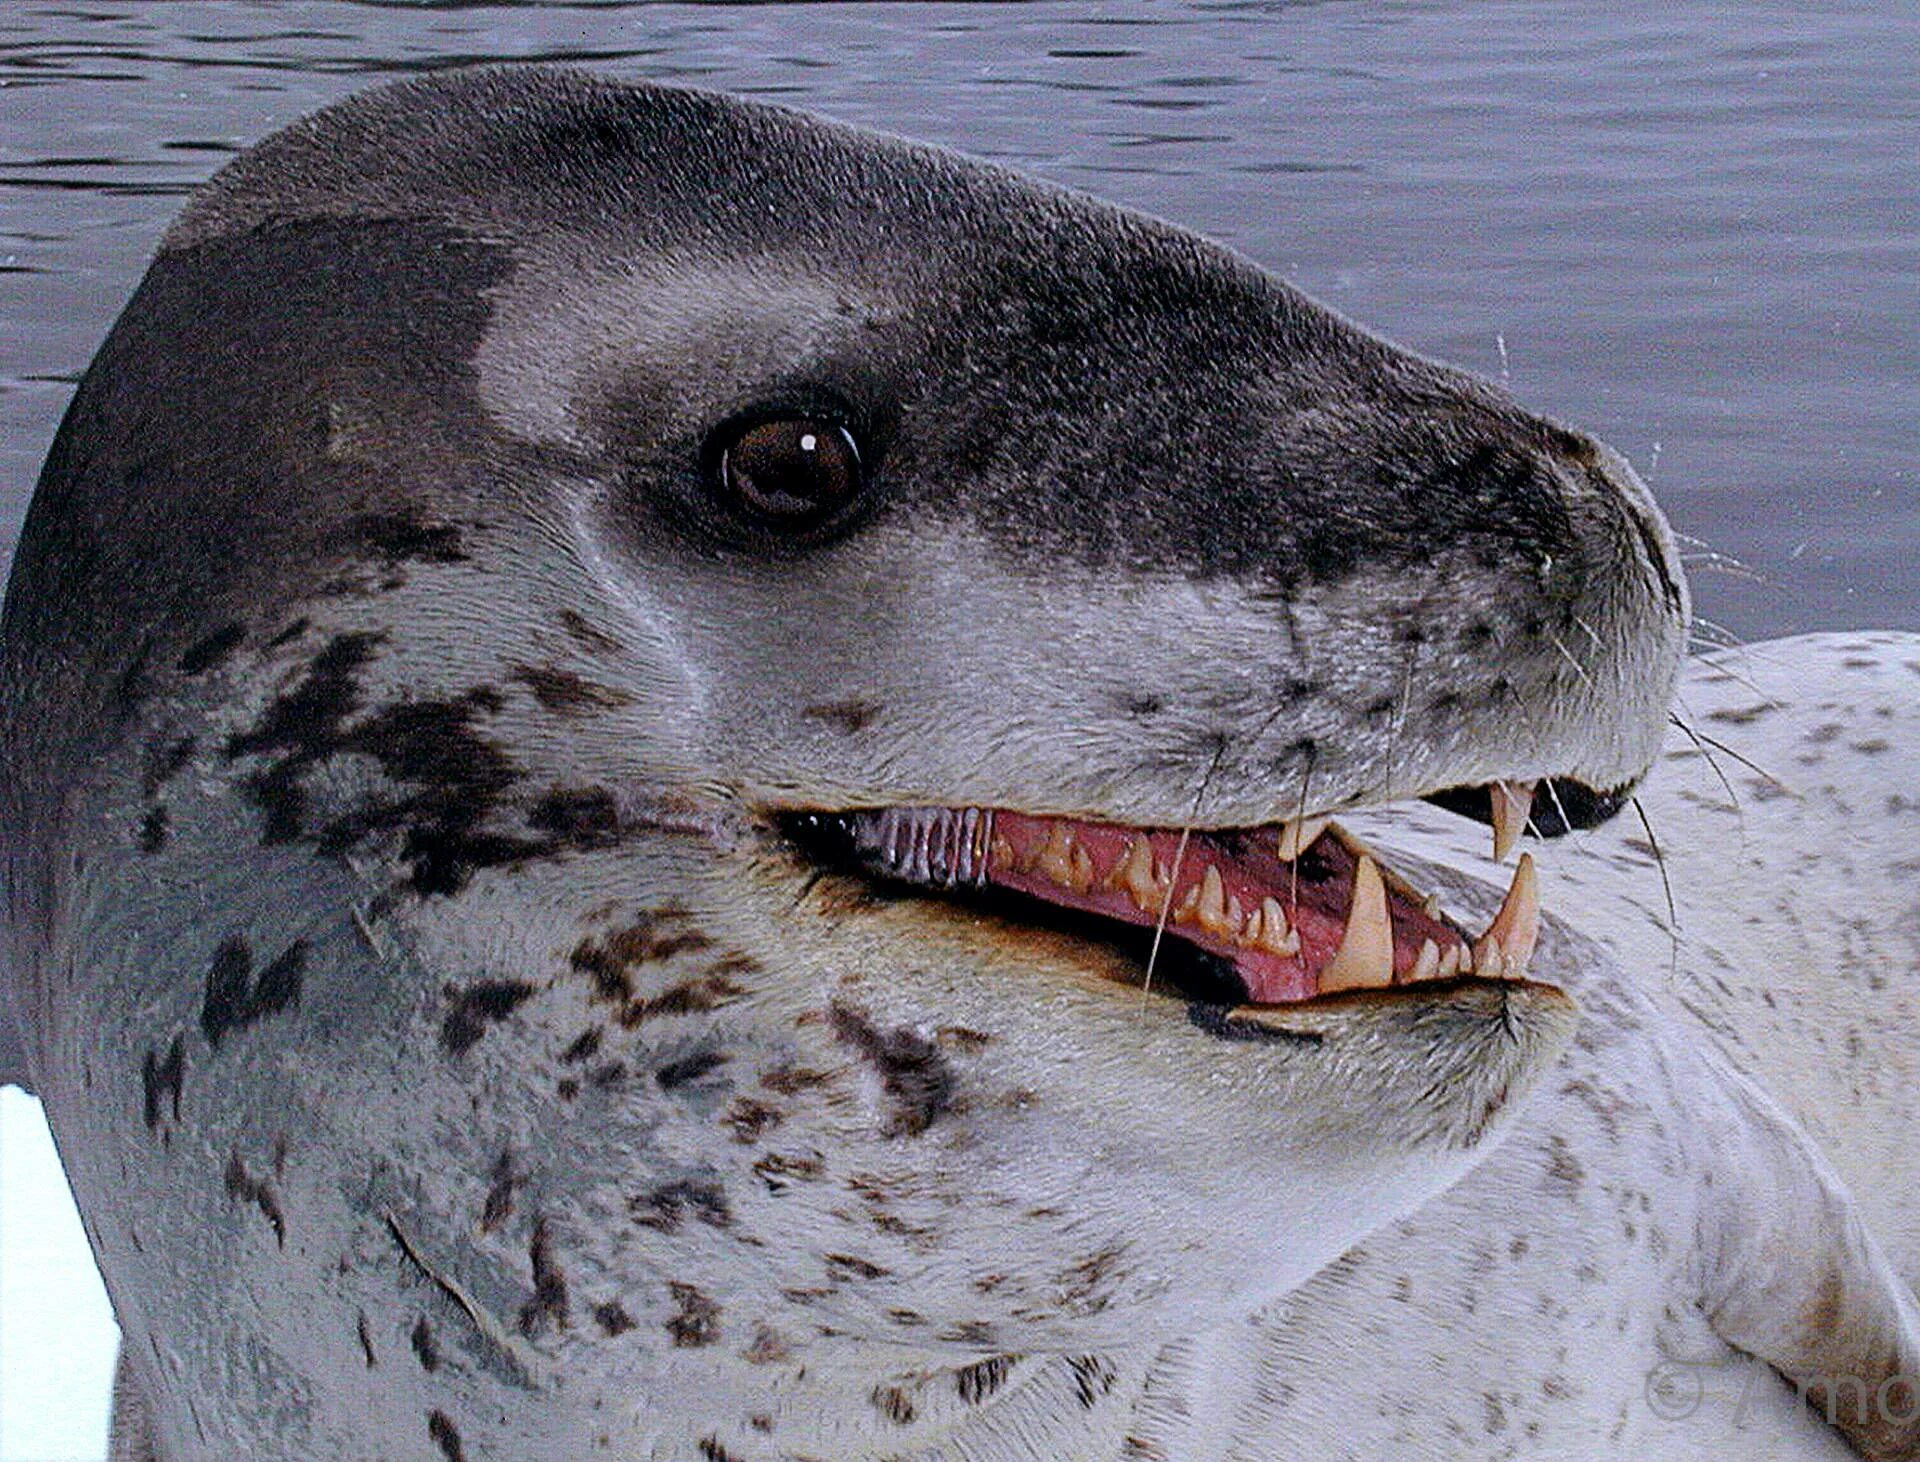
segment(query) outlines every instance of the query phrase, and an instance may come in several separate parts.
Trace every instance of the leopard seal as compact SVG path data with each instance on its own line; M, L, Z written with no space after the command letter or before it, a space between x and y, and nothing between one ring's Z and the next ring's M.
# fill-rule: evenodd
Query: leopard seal
M1379 342L1235 257L1176 229L936 151L727 98L531 68L428 78L359 96L262 142L189 205L79 388L32 505L0 624L9 1000L125 1335L117 1454L161 1458L1192 1458L1297 1455L1721 1455L1757 1416L1806 1455L1913 1453L1882 1384L1920 1371L1898 1222L1864 1206L1799 1120L1756 1083L1784 1044L1770 997L1837 968L1893 973L1886 919L1771 970L1745 945L1649 952L1641 853L1613 823L1565 864L1462 859L1460 808L1512 838L1601 822L1663 754L1688 606L1671 536L1623 460L1478 381ZM1646 1404L1660 1364L1764 1378L1741 1416L1676 1419ZM1856 1379L1879 1407L1809 1420L1779 1377L1805 1388ZM1902 646L1872 657L1890 719L1912 716ZM1814 745L1820 698L1744 721ZM1894 1039L1855 1034L1890 1062L1872 1102L1905 1090ZM1838 1121L1837 1087L1808 1080L1814 1113ZM1893 861L1848 849L1856 885Z

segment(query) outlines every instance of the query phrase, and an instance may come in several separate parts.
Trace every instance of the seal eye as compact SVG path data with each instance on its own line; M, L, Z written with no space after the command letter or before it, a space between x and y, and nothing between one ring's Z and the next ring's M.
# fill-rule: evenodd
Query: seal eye
M741 429L723 444L716 464L720 489L730 503L773 527L797 529L817 525L851 501L861 486L861 457L852 435L838 423L813 417L797 416L760 420Z

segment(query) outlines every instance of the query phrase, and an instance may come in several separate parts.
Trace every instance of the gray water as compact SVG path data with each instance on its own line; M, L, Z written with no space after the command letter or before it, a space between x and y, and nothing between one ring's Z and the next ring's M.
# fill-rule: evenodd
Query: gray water
M1692 545L1702 638L1755 637L1814 628L1920 625L1920 9L1910 4L1322 4L753 6L395 3L387 0L5 3L0 12L0 542L9 554L38 465L72 388L182 197L241 146L325 102L394 74L482 60L569 59L611 72L764 96L996 158L1203 230L1400 342L1505 380L1530 405L1598 432L1634 459Z

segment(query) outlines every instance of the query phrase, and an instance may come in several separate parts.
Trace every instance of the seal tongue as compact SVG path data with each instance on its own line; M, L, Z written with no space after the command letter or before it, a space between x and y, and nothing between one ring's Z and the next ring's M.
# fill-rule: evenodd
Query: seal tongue
M1146 928L1165 920L1166 931L1232 963L1254 1004L1283 1003L1334 990L1449 976L1471 966L1466 938L1336 827L1329 827L1291 857L1302 833L1292 826L1188 833L1136 828L999 811L994 814L980 883Z

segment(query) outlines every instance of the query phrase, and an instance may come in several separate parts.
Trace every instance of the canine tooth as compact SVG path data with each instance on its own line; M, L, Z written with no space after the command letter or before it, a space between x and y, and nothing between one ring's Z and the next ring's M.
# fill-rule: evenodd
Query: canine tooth
M1269 896L1264 898L1255 916L1259 922L1259 931L1253 942L1270 953L1281 955L1297 955L1300 949L1299 934L1289 926L1284 910L1277 900Z
M1330 823L1331 818L1319 817L1290 821L1283 824L1278 837L1278 857L1291 861L1315 841Z
M1372 858L1362 856L1355 867L1352 901L1343 940L1335 957L1320 971L1319 988L1323 991L1391 985L1392 978L1392 935L1384 884Z
M1230 921L1223 880L1216 867L1210 864L1206 869L1201 880L1197 905L1194 912L1196 921L1204 931L1217 937L1230 938L1238 935L1239 925L1237 921Z
M1047 840L1034 863L1034 869L1055 883L1071 887L1073 878L1072 855L1075 845L1072 835L1057 821L1050 825Z
M1423 940L1420 950L1412 967L1405 978L1408 983L1435 979L1440 974L1441 958L1439 948L1432 939Z
M1496 862L1502 862L1523 833L1531 812L1535 783L1530 782L1495 782L1490 789L1493 835L1493 855Z
M1531 854L1522 854L1503 904L1485 933L1473 946L1477 972L1491 978L1518 978L1524 974L1537 941L1539 926L1537 878Z

